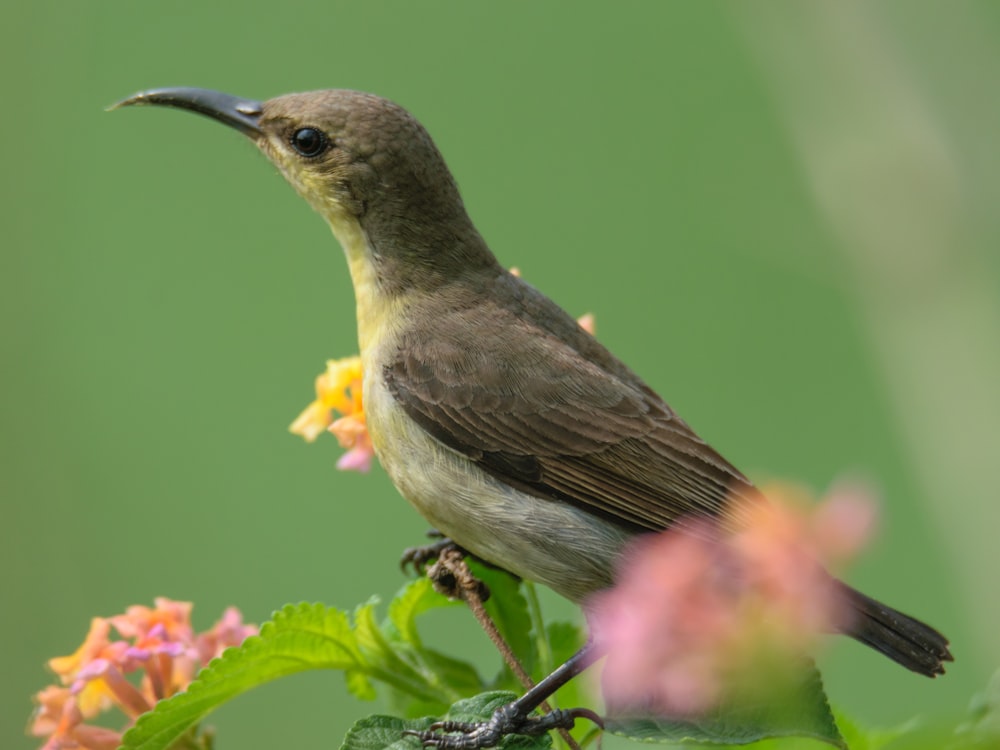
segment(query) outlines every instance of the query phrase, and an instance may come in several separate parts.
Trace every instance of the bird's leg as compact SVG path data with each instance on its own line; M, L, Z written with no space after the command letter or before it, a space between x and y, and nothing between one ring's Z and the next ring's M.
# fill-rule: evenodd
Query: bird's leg
M535 685L485 609L483 602L489 598L489 590L485 583L473 575L466 562L466 553L459 548L447 547L442 550L438 559L426 572L437 591L450 598L464 600L479 623L503 657L509 667L527 691L534 689ZM570 750L580 750L580 746L569 733L568 728L572 726L572 718L566 727L555 721L551 721L551 728L558 730ZM552 708L542 695L542 701L534 707L539 708L548 716L552 714ZM540 733L546 730L547 724L536 730ZM584 715L583 710L578 710L576 715Z
M462 549L450 539L435 529L430 529L427 533L427 537L438 540L426 545L405 548L400 559L400 567L405 572L409 565L413 567L414 572L419 574L429 563L438 560L444 550L455 549Z
M489 588L483 581L474 576L465 561L468 555L466 551L454 544L449 544L442 548L435 563L426 570L427 577L431 579L434 589L439 593L451 599L459 599L465 601L476 616L477 620L489 631L488 627L483 623L483 618L490 620L482 606L491 596ZM491 620L488 625L493 625Z
M531 716L532 712L557 690L571 679L589 667L600 655L593 642L589 642L572 657L518 699L497 709L488 721L479 723L445 721L432 724L427 730L419 731L408 730L404 734L417 736L425 747L434 747L443 750L478 750L495 746L506 736L512 734L538 736L554 729L571 729L577 719L586 718L603 727L603 721L595 712L582 708L559 710L540 716Z

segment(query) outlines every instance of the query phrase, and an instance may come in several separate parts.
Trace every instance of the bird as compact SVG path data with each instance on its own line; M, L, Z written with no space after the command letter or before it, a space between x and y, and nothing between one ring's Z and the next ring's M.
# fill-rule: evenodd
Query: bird
M194 111L234 128L254 142L294 188L326 220L345 253L354 288L367 424L377 458L401 494L441 533L474 556L578 602L613 585L617 561L630 540L693 519L738 519L745 504L761 501L752 482L695 433L656 392L554 302L500 264L470 219L455 180L427 130L403 107L377 95L344 89L288 94L260 102L198 87L143 90L113 106L155 105ZM593 714L582 709L561 710L539 717L531 714L553 692L600 656L592 643L523 695L480 724L441 724L418 734L425 744L451 750L474 750L495 745L506 734L539 734ZM918 674L935 677L952 658L947 639L932 627L838 582L853 613L847 634Z

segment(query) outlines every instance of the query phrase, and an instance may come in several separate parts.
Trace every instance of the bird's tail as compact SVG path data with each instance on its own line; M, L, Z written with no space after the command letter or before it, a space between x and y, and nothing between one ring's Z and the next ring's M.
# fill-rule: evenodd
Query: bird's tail
M938 631L922 622L889 607L863 594L844 584L840 584L854 611L854 619L846 633L855 639L880 652L901 665L915 672L931 677L944 673L943 661L954 661L948 647L948 640Z

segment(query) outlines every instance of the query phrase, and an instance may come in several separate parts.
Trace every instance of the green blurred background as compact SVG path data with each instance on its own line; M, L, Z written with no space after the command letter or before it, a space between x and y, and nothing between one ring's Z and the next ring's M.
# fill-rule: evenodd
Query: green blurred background
M206 628L229 603L258 623L286 601L318 600L345 607L398 588L397 553L420 540L426 524L401 500L379 468L364 476L336 471L333 440L306 445L286 427L312 397L312 383L327 358L355 352L353 297L341 253L327 229L247 141L202 117L162 110L102 111L138 89L175 85L210 87L254 98L325 87L358 88L396 99L424 121L454 170L473 218L499 257L574 313L595 312L599 337L647 379L715 446L754 477L799 479L820 491L845 472L866 474L885 492L881 536L850 579L866 591L929 620L951 636L958 662L936 683L917 678L847 641L832 643L822 659L832 700L866 721L888 724L916 714L957 715L1000 664L996 479L1000 417L999 151L1000 5L991 2L647 3L170 2L12 3L0 12L4 93L0 284L3 364L0 394L0 565L3 600L0 746L17 749L40 744L22 736L32 693L48 681L44 660L76 649L93 614L108 615L160 595L195 601L195 624ZM370 710L345 695L339 674L296 676L241 698L214 716L221 748L334 747L352 721ZM487 666L495 663L484 638L457 609L436 617L437 636ZM552 596L549 611L574 614Z

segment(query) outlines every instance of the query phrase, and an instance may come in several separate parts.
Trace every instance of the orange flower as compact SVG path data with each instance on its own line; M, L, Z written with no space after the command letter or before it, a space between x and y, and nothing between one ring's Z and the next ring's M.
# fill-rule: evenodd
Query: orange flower
M710 711L721 699L750 684L759 695L770 677L779 691L800 662L800 656L816 642L820 634L841 629L845 610L825 566L842 562L860 547L874 520L871 503L858 492L834 492L812 513L797 503L804 493L786 486L765 492L773 502L749 508L745 523L732 532L706 520L680 524L660 534L638 538L626 555L615 587L592 598L586 605L594 636L609 649L603 675L603 690L610 710L620 715L632 713L687 717Z
M321 433L329 428L334 419L334 411L343 415L362 414L362 371L360 357L354 356L338 360L328 360L326 371L316 378L315 387L317 398L296 419L289 428L292 433L300 435L310 442L314 441Z
M50 659L49 666L59 677L62 684L46 687L34 696L38 706L28 727L29 735L48 738L42 750L112 750L120 745L123 732L85 724L85 720L116 706L129 717L126 730L139 715L151 709L155 703L185 689L199 669L231 645L235 645L256 632L256 626L243 624L238 610L230 608L208 633L195 635L190 623L191 604L157 597L154 608L133 605L122 615L93 619L85 641L72 655ZM137 687L125 675L140 671L141 677ZM120 639L110 639L112 628L118 632Z
M366 472L370 469L374 453L371 438L368 432L363 413L341 417L334 421L328 429L336 436L341 446L350 449L337 461L337 468L344 470L354 470Z
M309 405L290 426L290 431L312 442L325 430L335 434L342 447L350 449L336 464L340 469L367 471L370 467L374 452L366 427L362 396L362 371L360 357L355 356L338 360L328 360L326 371L316 378L316 400Z

